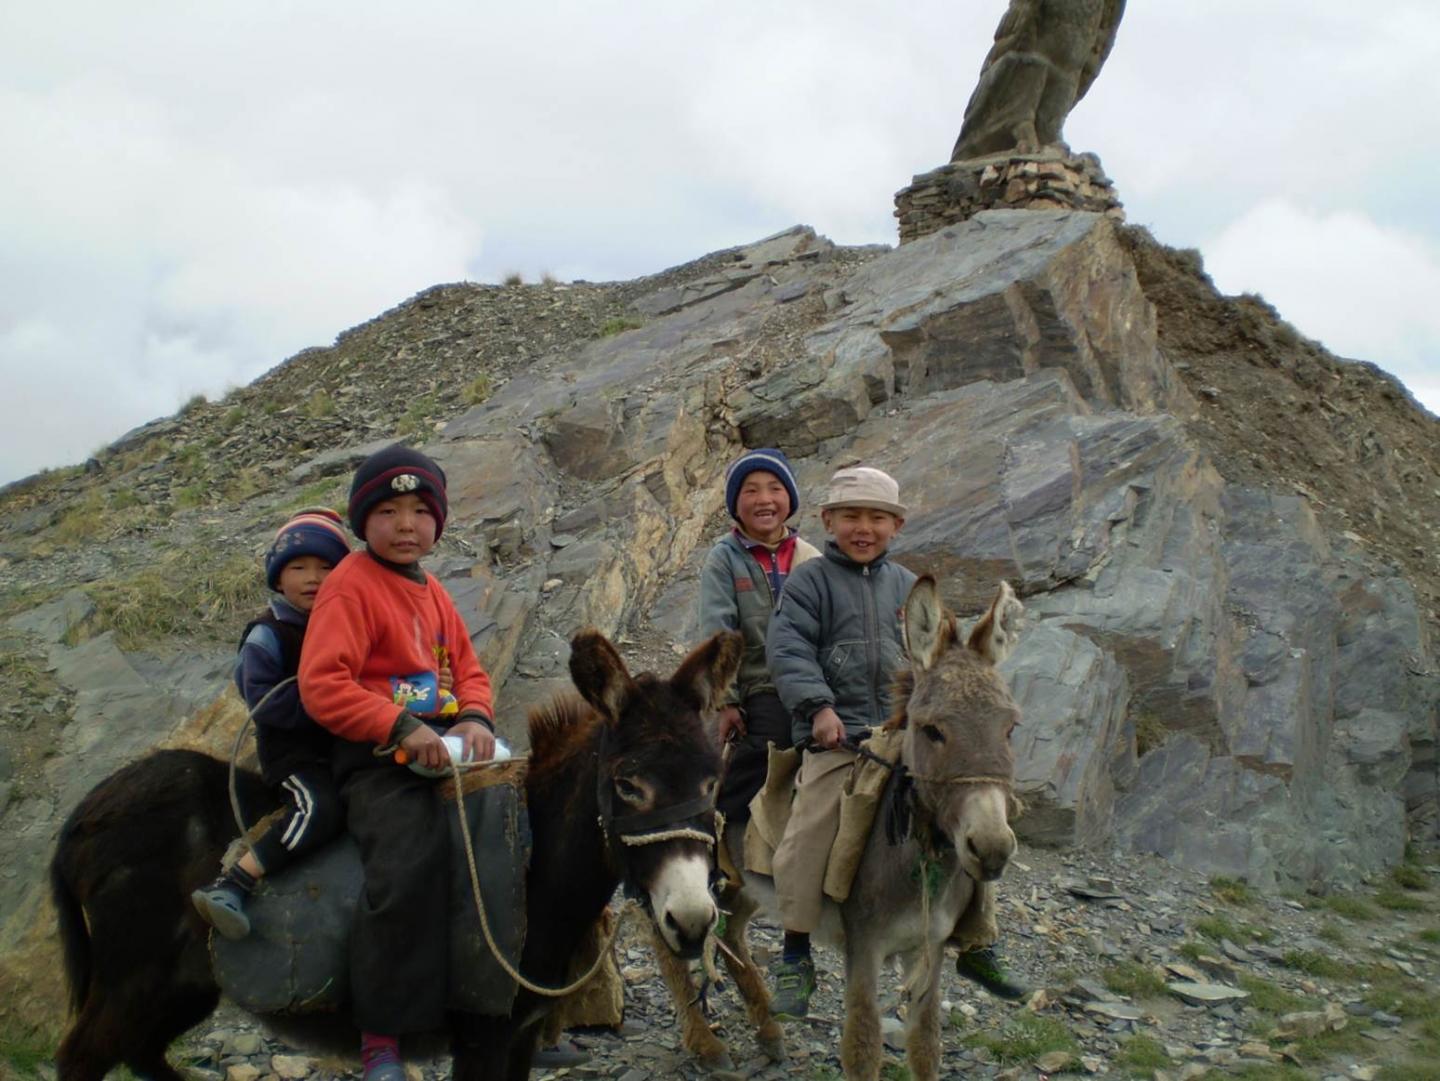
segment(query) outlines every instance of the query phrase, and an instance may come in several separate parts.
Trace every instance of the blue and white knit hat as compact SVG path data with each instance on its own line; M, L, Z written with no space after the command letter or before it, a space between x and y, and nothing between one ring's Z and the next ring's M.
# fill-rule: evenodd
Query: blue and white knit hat
M800 501L798 489L791 465L783 452L773 448L759 448L747 452L736 460L728 467L726 475L726 507L731 518L738 520L737 509L738 497L746 477L754 471L766 471L777 477L788 492L790 505L788 518L798 512Z
M266 582L270 589L278 591L280 574L288 563L304 556L316 556L335 567L350 551L339 514L330 508L314 507L297 512L278 531L265 557Z

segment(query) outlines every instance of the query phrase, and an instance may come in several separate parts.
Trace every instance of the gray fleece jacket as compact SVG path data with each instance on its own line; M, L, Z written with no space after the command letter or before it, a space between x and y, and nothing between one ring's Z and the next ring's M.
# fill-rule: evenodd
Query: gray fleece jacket
M850 736L887 720L891 709L891 683L906 663L900 612L917 575L883 555L868 564L858 564L840 552L834 541L828 541L821 559L815 559L794 570L786 583L781 603L770 623L767 639L767 659L778 696L792 715L792 731L796 740L810 737L813 714L827 705L835 709Z
M710 551L700 573L699 624L700 635L707 636L721 630L740 630L744 641L744 651L736 680L727 691L723 705L740 705L753 695L774 690L766 659L766 635L776 601L769 577L732 531L719 540ZM820 552L796 535L790 577L805 562L818 557Z

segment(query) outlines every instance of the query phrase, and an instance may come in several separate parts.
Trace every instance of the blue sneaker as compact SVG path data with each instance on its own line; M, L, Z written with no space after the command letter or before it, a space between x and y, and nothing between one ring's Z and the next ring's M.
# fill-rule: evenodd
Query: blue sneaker
M368 1054L361 1054L364 1065L363 1081L408 1081L403 1063L397 1052L387 1047L379 1049Z
M191 895L192 902L201 917L225 938L233 940L241 939L247 936L251 928L250 922L243 909L246 894L242 889L222 876L204 888L195 890Z

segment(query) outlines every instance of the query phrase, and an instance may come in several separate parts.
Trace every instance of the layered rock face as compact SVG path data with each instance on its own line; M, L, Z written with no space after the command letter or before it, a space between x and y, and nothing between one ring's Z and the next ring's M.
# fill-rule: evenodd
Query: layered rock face
M957 611L976 612L1002 576L1017 584L1030 611L1030 630L1008 665L1026 716L1016 736L1025 833L1050 843L1115 842L1263 884L1340 882L1398 860L1411 822L1433 816L1435 692L1424 622L1403 579L1376 576L1320 529L1304 499L1226 485L1184 431L1196 405L1157 346L1154 314L1110 220L1090 213L991 211L875 258L836 283L827 270L828 244L802 230L757 245L727 274L649 301L662 314L642 329L593 344L563 370L515 380L489 402L449 425L434 450L457 479L457 513L484 522L492 544L523 562L523 574L486 575L476 596L494 619L479 630L487 657L510 677L503 697L514 710L563 681L563 633L586 622L617 632L650 612L677 643L693 640L693 573L709 539L703 525L721 505L720 471L739 446L779 445L795 458L805 497L813 501L833 468L858 459L894 472L913 511L895 548L903 563L938 576ZM820 290L829 314L799 340L796 354L755 369L745 345L792 300ZM819 534L813 513L801 520L806 533Z

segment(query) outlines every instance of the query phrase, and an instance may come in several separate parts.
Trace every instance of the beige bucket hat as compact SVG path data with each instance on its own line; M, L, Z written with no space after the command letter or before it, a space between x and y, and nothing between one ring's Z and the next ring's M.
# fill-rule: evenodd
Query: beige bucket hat
M906 514L906 506L899 501L899 483L887 473L871 467L857 466L840 469L832 476L825 500L821 505L822 510L856 507L882 510L903 518Z

